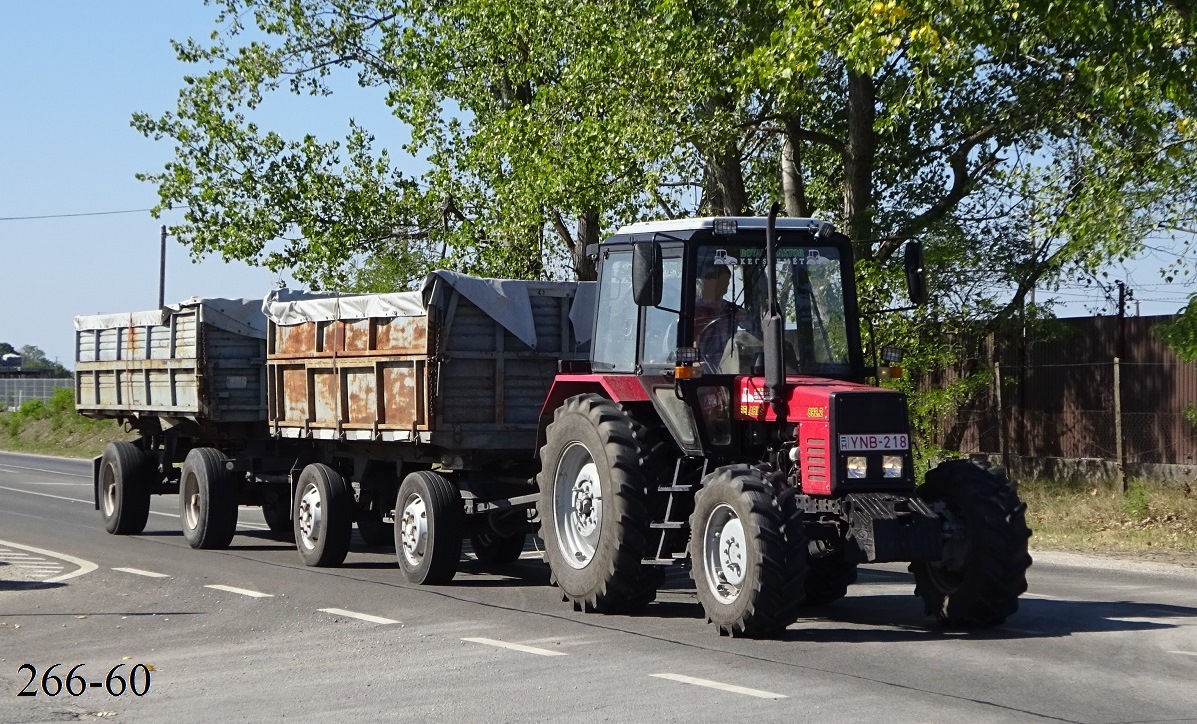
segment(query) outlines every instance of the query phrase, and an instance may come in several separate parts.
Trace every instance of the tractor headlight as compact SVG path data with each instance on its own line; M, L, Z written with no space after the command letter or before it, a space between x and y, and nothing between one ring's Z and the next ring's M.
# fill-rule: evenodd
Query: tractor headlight
M865 478L867 474L867 458L864 456L849 456L847 459L847 477L850 479L858 479Z
M885 455L882 459L882 464L883 476L886 478L898 478L902 477L904 465L903 456L899 455Z

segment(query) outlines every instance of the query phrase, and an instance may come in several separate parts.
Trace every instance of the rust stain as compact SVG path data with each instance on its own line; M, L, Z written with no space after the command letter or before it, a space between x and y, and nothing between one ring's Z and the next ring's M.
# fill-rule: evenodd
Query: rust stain
M373 368L358 368L346 370L346 391L348 407L348 422L355 424L372 424L376 419L376 382Z
M306 370L301 366L284 366L282 370L281 400L277 407L282 413L284 419L279 422L301 426L307 419L308 404L307 399Z
M423 317L399 317L378 322L376 334L376 349L380 352L387 352L395 354L426 354L428 349L428 334L427 319Z
M331 355L335 353L344 351L345 347L345 334L343 322L335 321L326 321L319 323L322 344L321 349L325 355Z
M364 319L339 322L342 326L343 351L364 352L370 351L370 335L371 319Z
M417 381L414 373L415 363L393 363L382 367L382 381L384 392L384 416L386 424L402 426L406 430L419 421L417 406Z
M338 374L332 369L322 369L313 371L313 392L315 404L315 418L313 425L324 427L335 427L337 423L338 397Z
M277 335L274 348L277 354L294 354L315 353L315 323L307 322L293 326L271 325Z

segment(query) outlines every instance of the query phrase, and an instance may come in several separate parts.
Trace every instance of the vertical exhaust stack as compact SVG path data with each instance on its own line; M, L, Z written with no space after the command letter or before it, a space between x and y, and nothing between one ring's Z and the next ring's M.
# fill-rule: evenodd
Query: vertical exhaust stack
M766 228L766 268L768 289L767 312L763 321L765 370L765 384L772 408L779 422L785 422L788 412L785 394L784 343L784 321L779 307L776 277L776 218L779 211L779 204L775 202L771 207Z

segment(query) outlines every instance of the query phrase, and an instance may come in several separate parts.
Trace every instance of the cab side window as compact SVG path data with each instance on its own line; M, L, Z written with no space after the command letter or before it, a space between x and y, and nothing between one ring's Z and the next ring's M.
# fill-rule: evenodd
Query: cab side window
M613 251L603 260L597 311L597 320L592 359L595 370L630 372L634 370L636 351L636 332L639 308L634 302L632 292L632 256L630 251Z
M681 305L682 261L680 257L663 259L663 279L661 308L653 307L645 307L645 320L642 344L642 365L673 365L675 361L678 331L678 312L669 310L679 310Z

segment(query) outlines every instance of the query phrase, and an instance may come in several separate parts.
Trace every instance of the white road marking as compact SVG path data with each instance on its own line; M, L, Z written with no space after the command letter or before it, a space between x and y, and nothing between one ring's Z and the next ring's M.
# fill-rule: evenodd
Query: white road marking
M92 483L78 483L56 482L34 481L25 480L21 483L29 485L52 486L65 486L93 488Z
M0 486L0 490L5 490L72 502L83 503L94 506L94 501L73 498L4 486ZM238 529L247 528L258 530L269 530L268 526L259 524L242 522L238 521ZM150 509L149 514L179 519L180 515L176 513L169 513L151 510Z
M214 584L204 586L211 589L228 592L250 597L258 598L273 597L273 594L259 592L225 585Z
M1197 652L1186 651L1178 650L1170 650L1166 653L1184 655L1197 657Z
M98 568L97 564L66 554L7 541L0 540L0 545L10 548L14 548L65 561L79 567L75 571L49 579L43 582L60 582L92 572Z
M113 570L132 574L140 576L155 578L168 578L172 576L166 574L149 571L141 569L124 567L114 567Z
M651 674L653 677L699 686L760 698L773 699L789 698L788 696L780 694L703 679L670 673Z
M0 465L0 469L9 468L13 470L4 470L7 472L13 472L17 470L43 472L58 475L83 478L91 478L91 474L78 474L52 470L19 466L6 463Z
M533 647L486 638L463 638L464 641L492 646L533 654L544 656L565 656L565 652L547 650Z
M339 616L343 616L357 619L372 623L381 624L397 624L402 622L395 620L363 613L355 612L338 608L321 608L319 611Z

